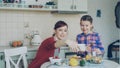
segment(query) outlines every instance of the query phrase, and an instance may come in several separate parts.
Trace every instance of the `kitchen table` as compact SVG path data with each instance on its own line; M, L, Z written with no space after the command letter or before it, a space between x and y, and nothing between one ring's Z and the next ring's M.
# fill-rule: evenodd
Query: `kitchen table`
M51 65L51 63L50 62L46 62L43 64L42 64L41 68L116 68L120 65L118 63L108 60L103 60L101 64L92 64L88 63L84 66L83 67L79 66L72 67L70 66L63 66Z

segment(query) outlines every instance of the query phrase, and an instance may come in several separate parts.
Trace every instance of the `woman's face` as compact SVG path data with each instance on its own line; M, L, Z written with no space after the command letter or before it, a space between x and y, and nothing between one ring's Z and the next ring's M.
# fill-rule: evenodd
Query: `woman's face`
M87 34L91 31L92 25L90 21L81 21L80 25L81 27L81 31L82 29L83 33Z
M57 28L55 31L55 36L58 37L56 38L60 40L65 39L66 35L67 37L68 31L68 27L66 26L62 26L64 27Z

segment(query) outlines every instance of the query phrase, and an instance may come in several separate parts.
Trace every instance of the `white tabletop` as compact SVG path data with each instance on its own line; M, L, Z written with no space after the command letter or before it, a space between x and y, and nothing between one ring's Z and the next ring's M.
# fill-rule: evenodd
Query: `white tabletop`
M50 62L47 62L42 65L41 68L116 68L120 65L118 63L108 60L102 60L104 61L100 64L85 64L87 65L83 67L79 66L72 67L70 66L61 66L51 65Z

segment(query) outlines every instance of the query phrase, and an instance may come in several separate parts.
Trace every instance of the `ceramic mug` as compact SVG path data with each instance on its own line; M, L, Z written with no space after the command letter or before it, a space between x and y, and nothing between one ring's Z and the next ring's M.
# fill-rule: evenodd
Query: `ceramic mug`
M84 44L78 44L79 47L81 51L85 51L86 49L86 45Z

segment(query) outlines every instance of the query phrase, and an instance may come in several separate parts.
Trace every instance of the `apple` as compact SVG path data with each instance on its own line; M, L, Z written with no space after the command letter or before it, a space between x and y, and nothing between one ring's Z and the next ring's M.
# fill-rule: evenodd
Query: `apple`
M53 59L59 59L59 57L58 56L54 56Z

